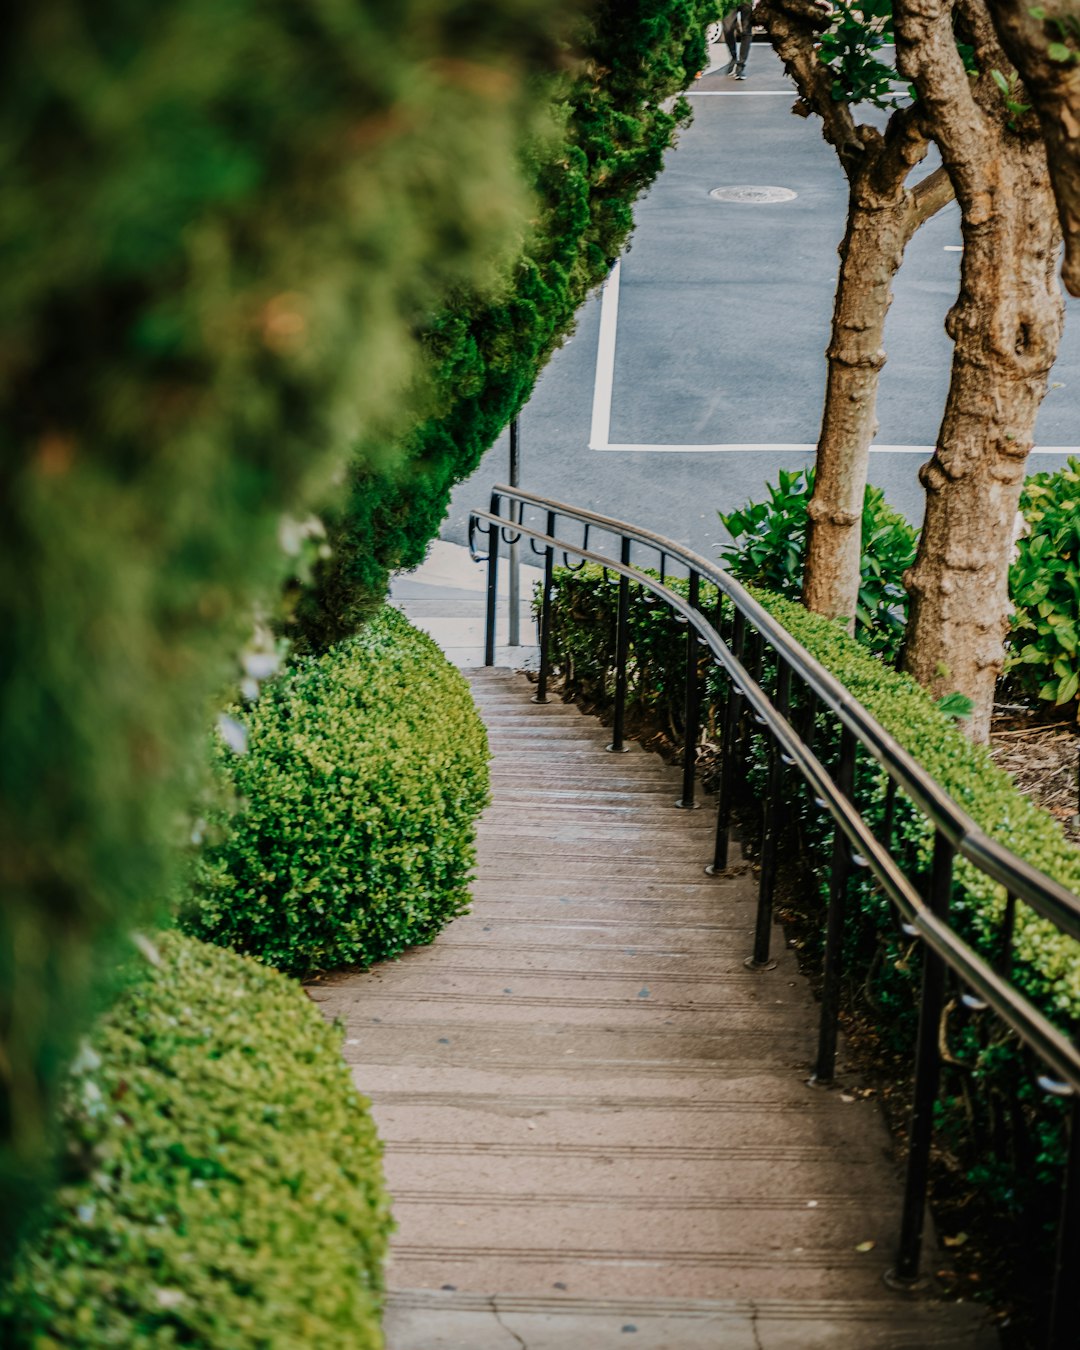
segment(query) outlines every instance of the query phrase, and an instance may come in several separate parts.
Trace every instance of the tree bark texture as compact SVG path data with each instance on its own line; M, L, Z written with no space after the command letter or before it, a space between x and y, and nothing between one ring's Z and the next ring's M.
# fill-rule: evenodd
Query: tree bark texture
M1033 17L1031 0L988 0L988 7L1004 49L1017 70L1037 113L1048 152L1049 168L1066 247L1062 277L1071 295L1080 295L1080 62L1050 59L1051 44L1062 42L1062 35L1074 34L1078 16L1075 0L1042 0L1043 19ZM1073 35L1068 45L1076 50L1076 41Z
M891 287L909 241L917 226L952 198L951 185L943 171L935 171L913 192L903 185L909 166L903 163L883 164L881 153L852 175L846 234L840 250L841 265L834 305L831 343L827 349L826 393L817 450L814 490L809 505L809 534L803 596L806 606L817 613L854 620L860 582L862 511L869 466L870 447L878 429L876 407L881 368L885 365L884 324L892 298Z
M818 56L818 34L829 24L829 14L811 0L763 0L757 12L801 97L794 111L819 115L825 139L834 147L849 182L848 214L827 357L826 389L809 513L807 557L802 599L810 610L854 622L860 580L862 515L871 444L877 431L876 407L880 372L886 361L883 338L893 279L916 227L952 199L951 181L938 169L912 190L905 185L911 172L924 158L929 144L918 107L893 112L883 132L871 125L856 123L850 105L833 97L833 75Z
M974 740L986 741L1009 615L1008 573L1016 512L1037 416L1061 334L1064 307L1055 271L1059 236L1044 145L1030 116L1011 128L1009 115L987 75L970 82L957 55L950 7L939 0L898 0L896 15L899 67L916 83L961 207L964 244L960 294L945 323L954 344L950 389L934 455L919 473L928 499L916 561L905 580L912 599L904 667L937 696L957 690L972 699L976 711L968 728ZM991 30L982 0L963 0L960 16L974 39L980 70L1009 69Z

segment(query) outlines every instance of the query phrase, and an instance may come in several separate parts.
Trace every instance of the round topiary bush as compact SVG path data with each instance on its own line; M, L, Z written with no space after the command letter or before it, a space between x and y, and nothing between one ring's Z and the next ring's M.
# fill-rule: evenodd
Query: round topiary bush
M241 717L249 737L246 753L218 747L218 765L239 798L236 814L223 822L224 840L205 849L197 867L195 894L183 917L187 930L287 971L302 973L392 957L411 945L430 941L448 921L465 910L474 858L475 819L488 800L487 741L466 682L429 637L412 628L399 612L385 607L356 637L318 657L304 658Z
M291 980L235 954L169 933L146 971L119 999L78 1057L67 1091L64 1118L66 1176L42 1231L22 1250L12 1282L0 1297L0 1344L92 1350L197 1345L223 1350L332 1345L337 1350L380 1350L381 1273L390 1223L375 1129L340 1054L340 1038Z

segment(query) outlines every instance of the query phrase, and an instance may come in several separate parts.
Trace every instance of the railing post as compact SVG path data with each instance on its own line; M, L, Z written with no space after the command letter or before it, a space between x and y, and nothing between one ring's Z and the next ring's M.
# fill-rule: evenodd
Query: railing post
M485 649L484 664L489 667L495 664L495 638L497 603L498 557L501 535L501 527L493 522L489 522L489 542L485 632ZM498 515L498 498L492 496L491 513Z
M812 1080L817 1083L831 1083L835 1072L841 982L843 974L843 950L848 884L851 868L849 842L838 822L834 827L823 978L817 1055ZM856 744L854 733L842 724L836 786L849 802L854 791Z
M514 531L509 542L508 555L508 646L515 647L520 646L520 534ZM518 488L520 477L519 422L516 416L511 422L509 432L509 486ZM511 504L511 519L516 519L520 524L523 520L524 503Z
M547 704L547 685L550 673L550 642L551 596L553 581L554 547L549 544L545 551L544 573L540 633L540 662L536 693L532 700L535 704ZM556 523L555 512L549 511L547 515L546 532L549 537L553 537Z
M1069 1135L1064 1178L1061 1216L1059 1224L1047 1350L1070 1350L1075 1346L1080 1325L1080 1211L1080 1099L1073 1093L1068 1128Z
M769 959L773 903L777 870L778 837L781 821L781 807L782 763L779 746L774 738L771 743L764 816L758 899L753 954L745 964L751 969L766 970L775 968L776 961ZM778 652L777 657L778 666L775 705L778 712L786 720L790 701L791 671Z
M682 795L675 805L681 809L696 809L695 792L697 747L700 711L700 693L698 673L698 635L694 624L688 621L686 635L686 668L684 702L684 738ZM700 578L697 572L691 570L689 576L689 605L693 610L698 610L700 595Z
M628 611L629 607L629 577L620 574L616 634L616 667L615 700L612 743L606 748L612 753L621 753L628 749L624 744L624 723L627 682L627 668L629 637ZM631 541L624 536L621 541L621 561L625 567L630 564Z
M908 1157L901 1229L896 1263L887 1280L900 1287L910 1287L918 1278L929 1171L929 1159L933 1128L933 1111L938 1092L940 1073L939 1035L944 1006L946 962L924 943L924 965L916 1055L914 1095L909 1134ZM929 902L932 914L947 921L951 900L953 847L939 830L935 835Z
M732 818L735 782L735 749L741 710L742 692L737 685L733 676L729 676L727 697L725 703L721 741L721 771L715 843L713 862L705 871L711 875L727 869L729 854L729 838ZM730 648L732 654L740 663L743 655L745 632L745 617L736 606L734 612Z

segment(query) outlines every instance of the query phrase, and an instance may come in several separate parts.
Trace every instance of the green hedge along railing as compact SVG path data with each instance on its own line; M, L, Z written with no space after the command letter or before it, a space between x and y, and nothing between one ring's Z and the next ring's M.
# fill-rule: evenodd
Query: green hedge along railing
M0 1294L0 1342L13 1350L136 1350L188 1344L226 1350L332 1346L337 1350L381 1350L382 1268L390 1222L374 1125L341 1057L340 1036L289 979L234 954L169 933L148 965L84 1044L68 1083L63 1118L63 1179L41 1228L20 1252L12 1284Z
M216 750L217 779L224 801L209 816L210 841L197 857L192 898L182 909L182 924L195 935L233 948L283 970L300 974L345 965L367 965L429 940L468 904L468 884L475 857L475 821L488 799L488 742L465 680L428 636L416 631L396 609L384 608L358 635L318 657L302 658L247 711L235 711L235 729L246 737L246 750L238 754L219 740Z
M910 753L983 830L1075 893L1080 892L1080 851L1067 842L1056 822L1015 789L1011 781L910 678L891 670L834 623L765 591L753 595ZM1056 1219L1063 1151L1063 1117L1060 1102L1037 1091L1029 1056L999 1022L956 1004L943 1031L953 1056L938 1109L942 1133L958 1151L970 1179L1008 1216L1025 1215L1033 1232ZM907 1055L914 1031L921 964L916 946L898 927L894 908L863 871L849 881L854 919L847 934L847 997L873 1020L885 1044ZM579 570L555 569L551 618L551 661L565 676L564 695L579 694L601 710L613 704L618 577L590 564ZM635 586L630 593L627 721L644 729L663 728L676 744L681 738L687 628ZM1080 1028L1080 951L1077 944L1021 905L1018 910L1010 976L1045 1013L1072 1034ZM958 858L955 872L953 924L967 940L991 957L997 956L1005 896L986 876ZM814 806L808 792L795 790L789 827L795 830L802 864L817 880L818 902L823 914L833 834L832 819ZM916 873L929 869L931 843L927 826L899 793L893 837ZM881 827L885 810L885 774L873 766L857 775L856 803L871 829ZM716 723L727 679L709 663L703 718L706 740L719 740ZM760 801L765 789L767 750L764 736L751 734L747 782ZM837 769L838 738L821 730L814 750L830 773ZM702 583L700 607L706 614L715 612L716 588ZM685 596L688 583L668 577L667 586ZM766 665L761 681L768 689L772 677ZM754 833L756 816L744 822Z
M1009 590L1015 609L1006 642L1004 688L1009 696L1058 706L1076 716L1080 706L1080 460L1071 458L1061 470L1033 475L1026 481L1019 505L1023 521L1009 573ZM766 484L767 498L719 516L735 542L719 550L729 572L739 581L796 601L801 597L805 566L809 503L815 477L812 465L807 470L781 471L776 484ZM894 664L900 659L909 601L903 583L904 571L913 563L919 532L885 502L882 489L866 486L862 524L862 549L855 635L861 643Z

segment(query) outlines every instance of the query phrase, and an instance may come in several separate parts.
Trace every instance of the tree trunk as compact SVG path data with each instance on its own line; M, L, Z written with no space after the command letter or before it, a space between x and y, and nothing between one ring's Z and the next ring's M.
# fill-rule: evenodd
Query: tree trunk
M1062 331L1063 303L1056 275L1058 232L1044 148L1040 140L1010 134L999 141L997 158L984 166L986 192L965 210L961 291L946 323L955 344L950 389L935 454L919 473L927 494L926 516L915 563L905 580L913 602L903 665L914 677L936 695L957 691L972 699L975 709L969 732L976 741L987 741L996 680L1001 668L1009 613L1008 573L1016 512L1037 416Z
M1052 44L1070 47L1075 53L1080 32L1075 0L1045 0L1041 7L1032 6L1029 0L988 0L988 7L1003 46L1016 67L1037 113L1047 147L1049 166L1066 246L1062 277L1071 294L1080 296L1080 64L1074 59L1059 60L1051 57Z
M875 183L877 163L852 176L846 236L840 249L841 266L833 313L832 339L827 350L828 371L823 416L817 450L814 490L809 505L809 532L803 598L807 608L830 617L847 618L853 628L860 581L862 515L871 444L877 431L876 405L880 373L886 359L883 341L885 320L892 297L891 285L915 228L953 197L951 185L942 170L928 176L914 193L903 186L910 164L898 163L885 193Z

